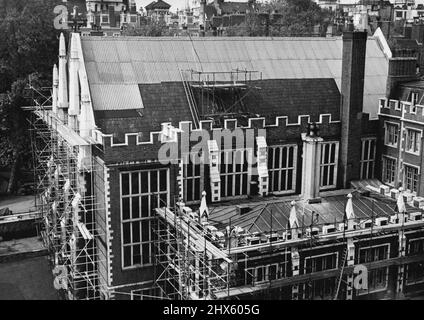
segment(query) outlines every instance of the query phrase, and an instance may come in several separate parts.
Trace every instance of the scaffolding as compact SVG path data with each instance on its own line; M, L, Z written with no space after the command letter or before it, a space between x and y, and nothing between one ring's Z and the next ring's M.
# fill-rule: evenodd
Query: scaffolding
M96 299L107 298L107 292L106 233L105 203L102 199L101 194L104 190L104 168L101 160L92 155L96 146L80 137L78 133L71 130L51 112L49 89L38 90L31 87L33 94L31 98L32 105L26 108L31 110L30 126L36 188L36 206L42 217L41 234L45 245L49 252L55 278L55 286L66 299Z
M155 287L160 289L162 296L168 299L190 300L203 299L239 299L243 297L258 296L273 298L283 295L291 296L293 287L302 286L304 299L313 298L316 282L325 280L332 284L328 299L342 299L347 291L346 277L353 272L354 264L348 262L348 239L368 243L372 247L372 238L391 235L396 239L400 230L403 234L405 229L417 230L423 226L424 220L415 220L413 213L408 219L409 223L395 221L393 216L385 216L387 223L378 225L372 209L371 218L349 219L345 218L334 220L334 224L328 222L320 223L313 221L307 225L303 221L297 228L283 227L274 222L271 214L270 229L262 232L249 232L231 224L231 218L226 225L226 232L220 232L205 220L203 220L189 208L178 204L172 209L165 207L156 210L157 222L155 229ZM329 244L336 249L328 253L338 253L333 269L313 270L311 262L306 263L307 258L310 262L312 251ZM387 259L361 263L371 270L391 265L395 266L403 265L423 258L415 256L409 257L400 256ZM295 273L293 257L303 250L304 267L296 266L304 272ZM268 269L259 276L255 268L266 260L269 265L277 264L272 272ZM349 224L356 226L348 229Z
M215 299L215 291L227 289L234 279L232 272L234 263L208 236L205 228L200 222L189 218L179 209L172 211L165 207L156 209L157 217L155 231L155 272L155 287L159 288L163 297L170 299L185 300Z
M251 100L255 93L259 88L253 85L255 80L262 80L262 73L258 71L236 69L229 71L198 71L190 69L191 70L180 70L180 74L193 119L195 124L200 120L211 120L218 125L226 118L238 118L255 117L256 115L252 113L246 105L246 101Z

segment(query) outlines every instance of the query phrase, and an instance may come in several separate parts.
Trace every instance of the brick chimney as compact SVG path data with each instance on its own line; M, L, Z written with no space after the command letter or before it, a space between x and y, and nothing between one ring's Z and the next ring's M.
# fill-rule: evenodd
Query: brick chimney
M386 97L388 98L392 96L396 87L398 83L407 81L416 80L417 78L417 59L414 57L394 57L389 59L389 63L388 78L386 84Z
M342 75L341 82L341 138L340 155L341 183L343 187L347 187L351 180L359 179L361 143L361 121L363 106L364 82L367 32L361 31L345 31L343 35Z

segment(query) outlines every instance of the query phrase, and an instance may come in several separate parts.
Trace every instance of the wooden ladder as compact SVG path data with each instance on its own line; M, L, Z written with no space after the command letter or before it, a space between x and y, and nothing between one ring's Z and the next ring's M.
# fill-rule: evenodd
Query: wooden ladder
M334 300L337 300L341 283L342 281L344 268L345 266L348 254L348 250L347 247L345 247L343 253L342 265L341 266L340 273L337 279L336 284L336 290L333 301Z
M199 123L200 121L194 97L189 84L188 83L185 79L182 70L179 70L183 85L186 96L193 121L193 125L195 129L199 129Z

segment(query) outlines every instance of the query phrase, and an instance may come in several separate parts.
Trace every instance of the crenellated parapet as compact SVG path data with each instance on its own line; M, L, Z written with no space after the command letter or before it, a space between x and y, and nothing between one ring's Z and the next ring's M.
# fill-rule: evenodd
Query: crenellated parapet
M223 127L214 127L212 120L201 120L199 124L199 129L193 129L193 125L192 121L180 121L178 129L182 132L195 132L206 131L212 133L215 131L242 129L240 130L253 129L265 129L269 132L280 132L290 128L291 129L301 129L306 128L307 124L312 122L310 115L298 115L298 121L290 123L287 116L279 116L275 118L275 123L270 124L266 124L265 118L248 118L248 126L238 126L238 119L225 119ZM124 134L124 142L115 141L114 134L104 134L99 130L97 129L93 131L92 136L97 136L96 140L105 146L114 147L118 147L136 145L142 145L155 144L160 142L160 137L161 131L153 131L148 134L133 132ZM332 120L332 114L320 114L317 124L322 125L340 124L340 120Z
M161 131L124 133L119 139L113 134L104 134L99 129L92 130L91 135L93 139L103 146L107 158L116 161L124 155L127 160L158 159L159 152L165 148L173 149L173 156L168 159L177 162L183 154L191 152L192 147L200 144L207 151L206 144L208 140L217 140L219 148L229 143L236 137L236 148L248 148L255 143L255 137L264 136L267 145L279 144L283 141L301 141L301 133L305 131L308 123L313 122L318 117L307 115L299 115L296 122L290 122L287 116L277 116L272 123L267 122L264 117L248 119L247 125L241 125L237 119L225 119L222 127L215 127L212 120L201 120L197 130L191 121L180 121L177 127L172 126L171 123L163 123ZM318 123L322 137L336 138L340 133L340 120L333 120L332 114L320 114ZM172 135L176 139L163 141L164 135Z
M397 118L411 122L424 123L424 105L416 104L406 101L391 99L383 98L379 98L379 115L383 116L387 116Z

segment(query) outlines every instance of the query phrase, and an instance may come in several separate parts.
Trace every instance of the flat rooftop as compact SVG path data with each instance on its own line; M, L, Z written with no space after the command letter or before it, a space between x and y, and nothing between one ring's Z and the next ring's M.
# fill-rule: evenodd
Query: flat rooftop
M53 277L47 256L47 252L43 246L42 241L37 237L20 239L9 241L0 241L0 300L59 300L58 292L53 288Z
M323 226L333 224L342 223L344 219L346 205L348 200L347 195L352 193L352 199L353 209L357 222L380 217L385 217L389 219L396 214L396 200L381 195L375 192L365 192L368 190L362 189L348 189L325 192L321 192L321 202L317 203L309 203L301 199L298 195L283 197L276 197L255 199L240 201L218 206L209 206L210 213L208 221L220 231L224 231L227 226L238 227L249 233L267 233L275 231L282 231L286 229L288 225L293 200L295 201L296 215L300 226L307 228L311 226L313 214L314 215L313 226L321 230ZM421 209L405 204L408 213L415 212L423 212Z

